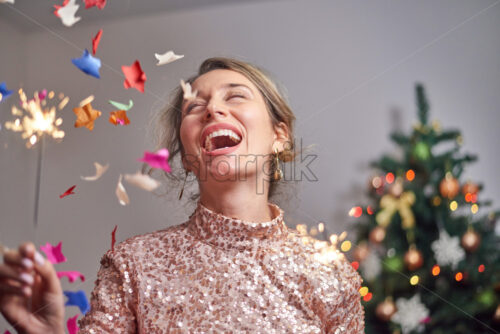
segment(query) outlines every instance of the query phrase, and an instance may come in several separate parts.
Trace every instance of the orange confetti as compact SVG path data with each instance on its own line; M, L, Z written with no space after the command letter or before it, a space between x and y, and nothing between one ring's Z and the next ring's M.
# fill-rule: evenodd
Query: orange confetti
M86 127L91 131L93 130L94 126L94 122L97 118L101 116L101 111L94 109L93 108L90 103L89 103L81 107L77 107L72 110L76 114L77 118L77 119L74 125L76 127L80 127L84 126Z
M119 125L118 124L122 125L126 125L130 124L130 121L127 116L125 110L118 110L110 113L109 122L115 125Z

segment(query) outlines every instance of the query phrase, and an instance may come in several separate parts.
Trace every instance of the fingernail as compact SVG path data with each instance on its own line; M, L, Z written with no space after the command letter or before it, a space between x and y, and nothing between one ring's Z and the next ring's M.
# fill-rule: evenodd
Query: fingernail
M22 273L21 275L20 273L20 279L27 284L32 285L34 281L34 279L32 275L26 273Z
M43 265L45 261L44 257L37 251L36 250L34 257L35 261L39 266L43 266Z
M21 262L22 264L25 268L30 269L33 267L33 261L27 258L23 258Z
M23 294L26 294L24 295L29 296L31 292L31 288L28 286L24 286L22 289Z

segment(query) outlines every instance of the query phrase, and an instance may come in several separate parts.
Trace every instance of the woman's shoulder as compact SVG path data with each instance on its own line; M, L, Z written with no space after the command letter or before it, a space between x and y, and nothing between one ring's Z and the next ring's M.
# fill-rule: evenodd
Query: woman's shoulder
M305 235L296 230L289 228L288 232L287 245L289 251L302 259L301 263L311 272L315 272L318 276L334 277L341 281L350 281L357 291L361 285L363 280L357 271L346 257L344 253L327 241L316 239L309 235Z

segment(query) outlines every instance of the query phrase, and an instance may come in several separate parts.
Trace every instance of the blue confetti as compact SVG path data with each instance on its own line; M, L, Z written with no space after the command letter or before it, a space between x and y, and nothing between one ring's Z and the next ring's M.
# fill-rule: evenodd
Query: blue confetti
M6 84L7 83L4 82L0 83L0 94L2 94L2 97L0 101L2 101L6 98L10 96L13 92L13 91L7 89Z
M63 291L64 295L68 298L68 300L65 305L66 306L78 306L83 315L84 314L87 313L90 309L89 301L88 300L83 290L79 290L75 292L71 291Z
M99 69L101 66L101 60L98 58L93 57L88 51L89 50L85 49L82 56L80 58L76 58L72 59L72 63L82 71L87 74L95 77L99 79L100 78Z

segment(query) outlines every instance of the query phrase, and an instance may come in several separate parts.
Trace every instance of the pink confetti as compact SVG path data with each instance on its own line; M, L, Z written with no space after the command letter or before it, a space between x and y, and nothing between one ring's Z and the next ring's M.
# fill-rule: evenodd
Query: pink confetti
M85 276L78 271L59 271L58 270L57 275L59 279L62 277L68 277L69 282L71 283L75 281L76 279L80 278L83 283L85 280Z
M6 334L11 334L11 332L7 330L3 333Z
M154 153L146 151L144 152L144 156L142 159L138 159L138 161L140 161L148 163L151 167L156 168L162 169L167 172L169 173L171 172L171 168L168 163L168 159L169 155L168 149L164 148L163 148Z
M42 90L42 91L38 93L39 100L42 101L46 98L47 94L47 90L45 89Z
M40 248L46 255L48 260L53 264L55 264L67 261L66 257L63 254L61 250L62 245L62 241L55 246L55 247L48 243L44 246L40 246Z
M67 321L67 327L69 334L77 334L79 329L77 323L78 314L73 317L69 318Z

